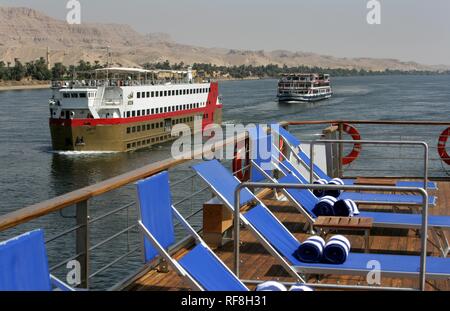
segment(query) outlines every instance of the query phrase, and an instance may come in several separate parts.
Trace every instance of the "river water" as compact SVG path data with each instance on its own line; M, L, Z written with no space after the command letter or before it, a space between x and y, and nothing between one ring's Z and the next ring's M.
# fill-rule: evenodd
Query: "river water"
M170 144L130 153L92 154L56 153L52 151L48 123L48 100L51 90L0 91L0 197L0 215L28 206L103 180L170 156ZM365 119L382 120L412 120L447 121L450 114L450 76L374 76L370 77L338 77L333 79L333 87L335 94L332 99L312 104L279 104L276 99L277 80L237 81L220 82L220 92L223 97L225 123L266 123L285 120ZM9 235L40 227L45 228L47 237L62 231L74 223L72 210L68 209L62 214L52 214L30 224L22 226L1 235ZM134 199L134 187L130 185L103 198L90 202L91 213L95 216ZM92 229L93 243L100 241L120 227L132 224L135 211L131 210ZM98 267L127 250L138 242L135 237L127 236L115 244L115 248L99 248L93 263ZM94 288L106 288L114 280L124 277L124 273L140 264L138 254L104 275L98 275ZM73 255L73 237L69 237L48 247L52 265L65 256ZM173 181L193 172L186 165L172 172ZM388 130L379 129L372 138L391 138ZM306 136L320 132L321 127L312 127L299 133ZM183 213L188 214L198 200L183 206ZM184 186L174 196L181 198L183 194L193 190ZM201 225L201 217L192 219L196 226ZM439 133L429 132L429 136L436 134L435 141Z

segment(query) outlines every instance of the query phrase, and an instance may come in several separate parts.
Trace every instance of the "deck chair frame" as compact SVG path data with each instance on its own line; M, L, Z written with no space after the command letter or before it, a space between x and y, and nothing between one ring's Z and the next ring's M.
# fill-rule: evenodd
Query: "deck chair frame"
M428 237L429 241L432 242L439 251L442 257L447 257L450 251L450 244L446 232L444 228L433 226L428 226L432 237ZM280 189L285 197L294 204L294 207L306 218L308 222L308 226L312 227L315 222L315 220L305 209L300 202L299 202L285 189ZM374 222L374 227L386 228L399 229L409 229L416 230L420 229L420 226L405 225L399 224L390 224L379 222ZM258 165L255 161L251 160L251 165L255 168L269 180L275 183L279 183L276 179L272 177ZM281 172L284 171L278 167L283 166L285 170L291 172L291 170L282 163L278 161L274 156L271 164ZM297 172L292 172L295 177ZM288 159L283 155L282 155L284 159Z
M161 256L163 260L171 265L178 275L187 280L188 283L191 288L196 291L204 291L205 289L182 267L169 253L159 242L146 227L143 222L141 216L141 208L139 200L139 196L137 199L137 205L139 216L138 221L138 225L140 229L144 236L148 238L149 240L156 249ZM171 205L171 209L173 214L183 227L194 240L196 245L200 244L204 246L209 252L213 256L220 262L222 262L221 260L215 253L211 251L209 247L198 234L173 205ZM228 272L233 273L224 263L223 266Z

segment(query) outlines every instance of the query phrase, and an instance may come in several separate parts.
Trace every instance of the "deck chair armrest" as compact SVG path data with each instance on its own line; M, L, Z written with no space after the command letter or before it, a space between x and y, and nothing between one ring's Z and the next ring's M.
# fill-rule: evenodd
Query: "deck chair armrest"
M202 239L201 238L198 234L192 227L179 212L172 204L172 210L174 214L174 215L181 224L189 233L196 241L197 244L204 244Z
M51 275L50 276L51 285L57 289L63 291L75 291L75 289L57 278L55 276Z

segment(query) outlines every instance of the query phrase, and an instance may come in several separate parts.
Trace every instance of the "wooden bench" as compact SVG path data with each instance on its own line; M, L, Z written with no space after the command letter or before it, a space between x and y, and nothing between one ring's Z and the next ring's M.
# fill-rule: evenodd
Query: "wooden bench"
M325 236L332 230L336 230L363 231L364 233L365 251L367 252L370 245L370 231L373 226L373 218L349 217L335 217L321 216L317 218L314 224L314 229L320 229Z

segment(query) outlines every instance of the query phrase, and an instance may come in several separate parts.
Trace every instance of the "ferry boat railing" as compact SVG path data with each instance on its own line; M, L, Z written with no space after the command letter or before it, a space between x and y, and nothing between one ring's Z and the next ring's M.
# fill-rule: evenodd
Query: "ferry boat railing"
M444 160L450 160L441 158L438 152L439 137L444 130L450 126L450 121L412 121L348 120L319 120L317 121L288 121L279 123L294 133L301 132L302 143L309 144L320 137L324 139L344 140L346 134L344 130L346 124L352 125L360 132L362 140L405 141L423 141L427 143L429 148L429 160L428 175L431 180L450 180L450 165L446 164ZM348 165L343 165L342 160L349 147L347 143L336 143L332 153L332 158L329 159L332 164L332 172L328 172L331 177L352 178L359 177L364 174L364 177L380 177L414 179L421 179L423 174L417 169L423 160L422 153L418 151L417 146L406 145L390 146L383 148L378 145L364 145L359 156L352 158L353 162ZM327 135L321 132L327 127Z
M69 275L68 270L78 269L80 282L76 285L81 288L112 289L122 288L125 281L143 271L141 234L136 225L135 190L134 183L165 170L170 170L204 157L211 157L210 153L195 149L190 156L179 159L170 159L147 165L143 167L101 182L37 204L0 216L0 228L1 240L38 227L48 227L46 242L49 254L51 272L64 277ZM183 206L184 217L189 221L195 220L203 210L203 203L211 198L212 194L208 187L199 182L200 178L194 172L171 183L172 188L180 187L188 193L173 197L175 207ZM125 258L132 267L119 275L120 280L108 285L109 277L105 274L116 271L119 263L124 263ZM229 138L215 147L222 148L245 140L245 134ZM119 196L126 196L128 202L115 207L113 203ZM173 248L174 252L189 241L182 239ZM249 166L238 169L244 171ZM179 227L180 223L175 223L175 228ZM155 266L147 266L147 271ZM223 162L228 165L231 160ZM202 232L200 226L197 232ZM67 215L70 211L74 215ZM97 200L102 200L100 204Z
M241 190L247 188L253 191L257 189L274 189L272 190L287 189L331 190L358 191L369 192L374 191L412 193L419 194L422 198L422 202L415 205L421 208L422 221L420 234L421 239L420 270L418 274L419 285L418 289L424 292L426 283L426 267L427 251L428 229L428 194L425 189L413 187L399 187L354 185L350 186L334 185L302 184L271 183L263 182L243 182L238 185L235 190L233 230L234 236L234 272L239 278L240 272L240 234L241 224L240 210L241 208L240 201ZM374 287L373 289L381 290L384 287ZM322 284L322 288L326 288L328 284ZM277 250L271 249L271 253ZM415 288L404 288L410 290ZM359 286L353 286L356 288Z

